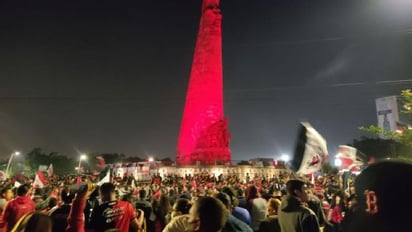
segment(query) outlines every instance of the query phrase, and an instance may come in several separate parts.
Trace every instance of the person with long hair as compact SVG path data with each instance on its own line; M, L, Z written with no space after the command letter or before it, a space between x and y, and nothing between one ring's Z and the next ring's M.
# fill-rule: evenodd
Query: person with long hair
M156 217L154 221L154 231L157 232L161 232L168 223L167 215L170 211L171 207L169 198L166 194L161 194L159 198L160 199L153 199L152 204L153 212Z
M258 231L260 223L266 218L266 207L267 201L263 198L261 197L257 188L255 185L249 185L247 189L246 190L246 203L247 209L250 213L251 217L251 226L254 231Z

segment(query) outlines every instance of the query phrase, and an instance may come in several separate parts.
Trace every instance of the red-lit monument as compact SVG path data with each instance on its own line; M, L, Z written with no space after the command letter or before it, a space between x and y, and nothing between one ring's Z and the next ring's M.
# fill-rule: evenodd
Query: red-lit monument
M210 165L218 163L226 163L230 162L231 158L229 143L230 136L227 130L227 119L224 118L223 111L223 90L222 67L221 25L222 17L219 6L219 0L203 0L200 24L194 55L184 111L178 143L176 160L178 165L188 165L199 164Z

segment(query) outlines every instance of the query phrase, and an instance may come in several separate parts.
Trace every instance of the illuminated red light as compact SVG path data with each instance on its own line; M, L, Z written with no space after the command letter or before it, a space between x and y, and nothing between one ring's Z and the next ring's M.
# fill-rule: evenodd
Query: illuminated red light
M202 13L196 45L186 100L178 143L176 160L178 165L192 165L197 163L206 164L226 163L230 162L231 158L229 147L230 136L227 130L227 119L224 118L223 109L223 94L222 61L221 26L222 16L220 12L218 0L204 0L202 6Z

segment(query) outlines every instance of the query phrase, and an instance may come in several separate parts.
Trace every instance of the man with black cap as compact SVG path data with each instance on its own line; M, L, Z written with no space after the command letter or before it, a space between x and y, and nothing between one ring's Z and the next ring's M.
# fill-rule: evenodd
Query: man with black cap
M410 182L412 178L412 163L403 161L389 160L385 160L371 165L361 172L361 173L355 180L355 188L358 205L357 215L353 217L353 222L344 230L353 232L368 231L380 232L389 231L411 231L412 205L410 198L412 195L412 186Z
M319 232L320 230L318 220L315 214L312 210L305 206L308 201L308 196L306 192L305 182L301 180L297 179L292 179L287 182L286 187L286 195L283 199L278 214L278 218L281 229L281 231L292 232Z

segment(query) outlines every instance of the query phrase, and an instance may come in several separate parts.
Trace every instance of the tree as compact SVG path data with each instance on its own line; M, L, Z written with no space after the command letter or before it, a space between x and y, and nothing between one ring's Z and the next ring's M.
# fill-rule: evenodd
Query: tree
M322 173L326 174L330 173L333 168L331 164L329 163L325 163L322 167L321 172L322 170Z
M390 146L392 150L395 154L391 154L399 158L412 159L412 155L407 153L405 154L399 154L399 152L396 148L396 142L409 148L412 148L412 129L408 126L401 126L400 130L394 131L388 131L375 125L371 125L368 127L360 127L360 130L366 132L371 133L377 135L382 135L390 141L391 139L394 143ZM406 89L401 91L401 95L403 103L403 109L400 111L405 114L412 114L412 93L410 89Z
M251 165L251 163L250 162L245 160L240 160L242 161L238 162L238 165Z
M102 156L105 160L107 164L109 164L122 163L126 158L127 157L123 154L115 153L107 153L99 155Z
M373 156L377 159L389 158L393 157L398 157L403 155L407 155L410 149L409 147L396 141L392 139L370 138L364 136L360 139L355 139L352 146L356 148L364 153L369 157Z
M38 169L40 165L48 165L50 161L48 160L48 156L43 152L41 148L34 148L33 150L29 152L26 156L26 166L28 166L31 171L29 172L34 173Z
M170 166L175 162L170 158L166 157L168 158L164 158L159 161L161 161L163 165Z
M74 167L76 166L76 162L71 158L66 157L61 155L57 152L46 153L40 148L35 148L27 154L25 158L26 162L26 166L32 171L29 172L33 175L40 165L47 165L53 164L54 170L57 175L73 173L74 171Z
M128 157L123 160L124 162L131 163L141 162L145 161L145 160L139 157L135 156L133 157Z

